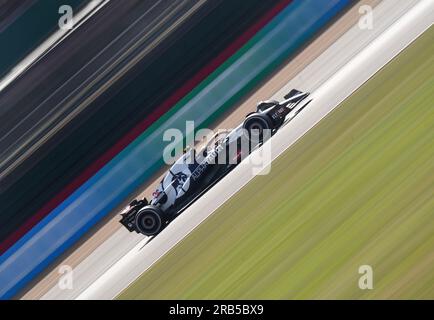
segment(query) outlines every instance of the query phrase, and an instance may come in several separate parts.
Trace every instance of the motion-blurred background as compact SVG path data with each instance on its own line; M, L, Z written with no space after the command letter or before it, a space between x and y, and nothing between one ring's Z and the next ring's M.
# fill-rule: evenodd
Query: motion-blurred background
M132 199L150 191L164 170L162 132L169 128L185 129L185 120L194 120L197 128L233 127L242 121L244 115L253 110L257 101L269 98L289 83L296 84L303 90L316 90L391 27L427 1L351 0L248 0L93 0L0 0L0 297L5 298L76 298L144 238L129 234L117 223L119 211ZM59 277L58 266L67 264L77 271L79 280L74 290L61 292L56 286ZM375 11L376 27L371 31L358 28L362 5ZM158 297L199 297L200 290L190 292L205 276L168 296L162 295ZM58 10L64 5L70 6L74 18L72 30L59 28L59 21L65 13ZM286 203L287 209L265 206L262 210L273 212L296 212L298 202L288 203L276 199L276 203ZM124 297L154 297L142 291L143 287L158 280L149 279ZM310 190L306 200L325 204L333 193L328 193L320 200L313 200L320 193ZM246 215L241 205L256 195L245 195L231 211ZM342 201L334 207L324 209L323 215L345 209ZM329 234L343 222L338 214L332 229L314 229ZM175 257L175 262L188 254L193 245ZM215 293L225 297L232 284ZM270 179L277 185L285 185L275 174ZM246 281L244 293L255 288L252 283ZM313 147L324 133L305 144ZM423 296L432 294L431 289L419 289ZM433 237L421 239L415 246L431 241ZM167 271L167 278L178 272L180 268ZM421 47L433 49L427 39ZM335 123L349 121L344 114ZM217 279L210 279L210 286L217 287ZM270 297L285 297L271 290ZM346 131L342 128L334 137L343 136ZM422 60L432 61L432 51ZM354 210L341 214L349 219ZM425 259L422 269L433 264ZM260 234L273 234L274 227ZM322 61L321 66L311 67L316 61ZM372 198L354 200L359 204ZM363 97L376 97L371 91ZM339 194L338 199L353 198ZM428 71L426 82L433 80ZM427 38L433 39L431 27ZM430 272L424 280L433 279ZM246 227L246 234L255 233ZM429 72L433 64L426 63ZM239 278L246 275L238 270ZM323 289L309 292L314 295ZM364 125L367 129L373 122Z

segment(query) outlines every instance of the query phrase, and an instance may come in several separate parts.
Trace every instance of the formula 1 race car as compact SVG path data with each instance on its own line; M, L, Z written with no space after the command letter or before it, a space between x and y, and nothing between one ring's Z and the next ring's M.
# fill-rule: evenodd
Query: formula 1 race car
M256 111L248 114L243 123L233 130L219 132L203 147L199 151L192 148L187 151L172 165L152 196L150 202L146 199L134 200L129 205L122 213L120 222L131 232L141 233L147 236L153 236L157 234L180 214L190 205L226 175L252 152L263 144L265 140L275 134L282 125L292 119L306 106L312 101L305 101L309 94L293 89L284 98L282 102L271 100L259 102ZM247 142L248 149L242 146Z

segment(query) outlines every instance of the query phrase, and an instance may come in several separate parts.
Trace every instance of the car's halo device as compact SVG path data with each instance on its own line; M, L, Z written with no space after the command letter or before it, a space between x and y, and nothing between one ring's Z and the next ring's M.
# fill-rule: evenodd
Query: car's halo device
M141 233L147 236L155 236L197 199L227 174L247 156L265 142L263 137L271 137L286 123L290 121L305 107L312 101L307 99L309 93L293 89L285 96L283 101L269 100L258 103L256 111L247 115L243 123L233 130L220 132L200 150L191 149L186 152L171 166L148 202L146 198L141 200L133 200L130 204L122 213L120 222L131 232ZM248 148L241 148L243 142L247 142ZM265 130L269 130L270 135L264 135ZM252 144L252 139L258 142Z

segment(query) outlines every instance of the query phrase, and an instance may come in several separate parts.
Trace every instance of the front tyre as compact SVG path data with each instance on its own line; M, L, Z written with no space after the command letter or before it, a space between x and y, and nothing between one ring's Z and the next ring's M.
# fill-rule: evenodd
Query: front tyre
M152 236L158 234L162 230L163 226L163 218L162 220L163 213L161 209L155 206L150 205L141 209L136 215L135 224L137 231L147 236Z

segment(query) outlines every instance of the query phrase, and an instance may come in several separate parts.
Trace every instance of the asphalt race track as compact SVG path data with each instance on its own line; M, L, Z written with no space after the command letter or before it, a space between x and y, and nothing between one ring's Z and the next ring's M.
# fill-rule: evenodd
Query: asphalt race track
M244 115L253 108L253 101L270 97L281 98L291 87L313 92L314 101L297 118L278 133L272 140L273 159L286 149L389 61L421 33L432 24L433 4L428 1L409 1L396 3L392 1L383 1L374 9L374 20L376 24L374 30L362 30L356 25L348 30L349 26L355 24L357 20L356 10L348 13L316 40L323 41L322 46L315 41L284 67L216 127L232 127L241 121ZM241 165L192 206L151 242L139 235L129 234L126 230L120 229L115 218L88 240L94 244L84 243L70 255L75 259L58 262L74 265L74 290L60 290L57 285L57 273L55 269L44 278L21 298L67 299L72 298L92 298L96 299L113 298L207 217L218 207L252 178L251 167ZM300 71L298 61L309 52L312 56ZM333 39L332 44L326 41L331 35L326 32L330 31L334 34L338 34L340 39ZM372 5L378 2L369 1Z

